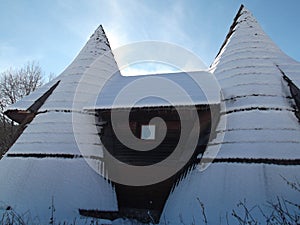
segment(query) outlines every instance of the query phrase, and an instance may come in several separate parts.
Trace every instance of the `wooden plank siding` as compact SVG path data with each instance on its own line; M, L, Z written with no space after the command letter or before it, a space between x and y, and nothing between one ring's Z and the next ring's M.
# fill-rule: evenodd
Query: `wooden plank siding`
M193 155L185 166L178 172L171 177L159 183L146 186L131 186L115 183L115 188L118 202L119 212L99 212L98 215L96 211L90 212L81 212L86 215L90 213L94 216L103 218L112 219L121 217L134 218L144 222L158 222L164 206L170 192L178 179L184 175L190 167L194 165L197 161L197 155L205 150L207 144L211 126L211 112L209 104L196 106L200 124L200 133L197 146ZM148 108L136 108L130 109L129 124L134 135L139 138L141 125L148 124L151 119L155 117L159 117L163 119L167 126L167 133L164 139L159 146L152 150L148 151L135 151L123 145L116 136L112 128L111 119L111 110L99 110L98 112L101 122L106 122L101 131L101 140L106 149L117 159L125 163L138 166L149 165L162 161L170 155L176 147L180 137L181 128L179 115L174 107L150 107ZM183 120L189 120L191 115L189 107L185 107ZM124 124L120 124L120 127L128 125L128 121L124 121Z

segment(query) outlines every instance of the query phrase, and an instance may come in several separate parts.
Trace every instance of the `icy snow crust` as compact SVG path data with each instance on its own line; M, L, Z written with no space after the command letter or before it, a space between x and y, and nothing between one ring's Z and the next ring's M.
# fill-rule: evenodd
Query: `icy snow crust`
M216 158L225 160L234 158L243 159L264 159L287 160L300 159L300 125L294 113L294 101L290 98L291 94L282 74L277 66L300 88L300 64L287 56L278 48L264 32L249 11L243 7L233 32L212 65L210 70L216 77L220 84L224 97L223 101L227 107L221 114L220 124L227 120L226 130L221 126L217 127L217 137L211 141L203 157L209 158L214 149L221 147ZM182 220L184 224L202 224L206 220L201 212L201 203L203 203L208 224L227 224L227 216L229 224L238 224L238 220L234 219L231 215L233 208L243 218L244 212L241 207L237 207L238 202L245 200L249 210L254 206L261 206L267 215L272 210L266 206L267 202L275 202L277 196L296 203L300 201L300 193L289 187L283 177L291 182L299 180L300 165L279 165L250 163L235 163L223 162L211 164L205 171L200 171L200 167L191 172L187 177L180 182L168 199L162 216L161 223L180 224ZM257 207L252 212L253 216L259 221L263 223L265 219ZM224 140L220 137L225 133Z
M103 84L100 80L104 80L117 70L117 66L110 51L109 45L101 25L91 37L85 46L71 64L60 76L7 109L27 109L55 83L60 80L59 84L40 109L38 114L25 130L21 136L1 160L0 167L0 192L1 206L10 206L21 215L28 211L32 218L39 220L41 224L47 224L50 220L51 212L50 208L52 197L54 198L55 216L56 221L71 221L80 215L78 209L89 209L109 211L114 211L118 209L115 191L111 184L91 168L83 157L93 158L94 168L103 169L101 143L95 127L96 120L94 114L83 112L83 106L88 102L96 98L96 94ZM97 68L102 67L96 73L90 64ZM81 129L74 129L74 124ZM103 60L98 60L99 56ZM44 157L45 155L54 157ZM80 85L80 89L76 88Z

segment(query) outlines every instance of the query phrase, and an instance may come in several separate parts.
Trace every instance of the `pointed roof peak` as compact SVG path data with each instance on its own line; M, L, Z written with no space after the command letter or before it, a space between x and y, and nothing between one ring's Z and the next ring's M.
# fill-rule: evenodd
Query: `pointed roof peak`
M240 8L240 10L237 15L238 16L237 21L237 23L247 22L251 21L257 23L258 23L254 16L253 15L250 10L249 10L245 7L242 5Z
M237 25L239 23L242 21L248 20L247 19L243 17L247 14L250 14L253 19L254 19L253 15L250 12L242 3L239 9L234 18L233 22L230 27L229 31L226 36L225 39L220 48L219 51L216 56L215 58L216 60L221 53L223 49L226 45L228 41L234 32ZM213 62L211 66L214 64Z
M104 29L101 23L97 28L96 30L102 30L103 33L104 31Z
M281 51L271 39L264 31L256 19L250 11L242 5L241 5L235 17L227 35L216 56L213 62L210 67L210 71L214 71L216 67L224 56L234 52L238 52L239 49L244 51L256 49L256 51L262 50L268 48L272 48L273 51L277 53L282 53Z
M100 24L96 29L92 35L91 34L90 38L97 37L95 38L99 37L100 39L100 36L105 36L106 38L106 35L102 25Z
M85 82L87 86L91 85L96 87L97 91L102 84L98 79L107 79L114 72L119 70L110 47L109 43L102 25L99 25L87 42L73 61L61 74L52 81L44 85L37 90L16 103L6 108L6 110L28 110L35 102L38 99L46 93L57 81L61 81L55 90L47 100L43 106L42 105L43 110L51 108L52 109L67 109L72 108L72 104L74 100L75 90L70 86L75 86L84 81ZM86 74L86 71L92 67L96 67L102 72L96 73ZM91 93L91 88L86 88L86 90L90 90L88 94L84 94L87 102L89 97L95 97L93 93ZM64 92L68 92L67 96L62 95ZM84 80L83 77L89 77ZM101 67L103 71L99 69Z
M111 48L109 42L102 25L99 25L92 35L91 35L89 40L86 45L86 46L91 45L96 47L102 44L104 46L101 49L105 51L105 50L109 50L110 52Z
M242 4L241 5L234 19L234 21L239 21L242 16L242 15L249 14L253 17L253 16L250 10L247 8Z

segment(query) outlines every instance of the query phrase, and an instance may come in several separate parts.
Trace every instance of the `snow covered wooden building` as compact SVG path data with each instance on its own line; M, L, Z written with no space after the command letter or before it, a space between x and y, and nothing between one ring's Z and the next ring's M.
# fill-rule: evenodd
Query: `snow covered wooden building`
M226 109L221 112L219 127L216 131L217 137L209 143L201 159L210 158L215 148L220 148L218 153L212 164L204 171L194 170L184 179L180 183L175 190L169 197L164 209L163 218L172 224L184 223L191 224L195 221L200 224L206 221L210 224L241 224L260 222L268 225L267 219L271 219L274 208L270 207L270 204L279 204L276 197L299 204L300 198L299 191L294 190L287 182L299 182L300 160L300 126L298 113L299 111L300 63L290 58L278 48L262 29L254 17L245 7L241 6L236 16L224 43L209 69L216 77L221 87L224 97L222 101L226 104ZM233 211L245 221L240 221L232 215ZM226 120L226 129L220 126ZM204 206L205 216L200 206ZM295 213L290 208L291 214ZM249 211L245 210L244 205Z
M139 78L137 77L122 77L110 49L108 41L101 26L97 29L88 42L68 68L58 77L38 90L7 109L6 114L13 120L26 125L24 132L0 161L0 201L3 206L8 206L21 214L25 214L44 223L50 220L52 201L56 209L55 220L60 221L71 221L80 215L101 217L112 220L124 216L136 218L142 221L160 220L160 224L199 224L207 222L211 224L232 224L236 220L230 214L238 203L245 200L249 208L258 205L262 207L268 202L276 201L277 197L300 202L300 193L288 187L286 180L292 182L299 179L300 159L300 125L299 121L300 93L300 64L284 54L265 33L252 15L245 7L241 6L226 38L208 72L201 71L192 73L188 76L184 73L154 75L159 78L168 79L185 87L196 106L198 119L203 126L197 136L198 142L192 149L193 153L182 169L168 179L157 184L139 187L119 184L109 180L95 172L95 167L105 170L105 154L102 150L103 146L110 150L112 155L124 163L143 166L157 162L168 156L178 141L181 129L180 120L172 104L150 98L128 111L128 101L119 106L130 114L129 127L137 139L150 142L160 130L158 125L148 124L153 117L160 117L166 121L168 135L154 151L138 153L120 143L112 128L111 121L111 110L117 106L112 103L118 90ZM199 88L194 87L189 77L214 77L219 82L223 95L221 102L209 103ZM212 109L220 109L218 104L224 104L216 128L211 123ZM175 106L182 106L187 119L193 122L188 111L189 106L179 95L175 102ZM205 170L201 170L201 164L187 173L187 169L201 161L213 161ZM260 221L264 221L264 217L257 206L252 215ZM216 130L216 136L209 141L206 134L212 130ZM92 111L86 109L88 102L95 103ZM171 90L166 90L166 95L175 95ZM216 149L220 150L215 158ZM211 79L205 79L208 85ZM244 213L237 208L236 212ZM99 90L103 90L98 98Z

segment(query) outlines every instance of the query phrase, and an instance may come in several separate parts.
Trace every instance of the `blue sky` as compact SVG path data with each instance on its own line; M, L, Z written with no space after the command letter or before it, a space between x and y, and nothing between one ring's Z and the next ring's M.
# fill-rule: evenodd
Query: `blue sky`
M299 14L300 6L300 1L296 0L278 1L244 0L246 1L233 0L219 1L213 0L209 1L199 0L149 0L145 1L139 0L118 0L114 1L94 0L46 0L42 1L38 0L0 0L0 72L13 67L20 67L30 60L37 60L46 74L53 73L57 75L68 66L84 45L89 37L99 24L103 25L110 42L112 49L132 42L148 40L164 41L176 44L192 51L197 55L208 65L212 62L220 47L226 35L240 4L244 4L254 15L266 32L282 50L295 59L300 61L300 18Z

